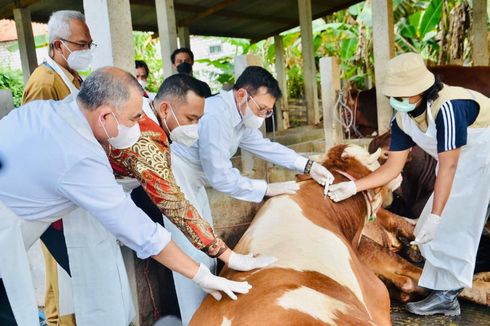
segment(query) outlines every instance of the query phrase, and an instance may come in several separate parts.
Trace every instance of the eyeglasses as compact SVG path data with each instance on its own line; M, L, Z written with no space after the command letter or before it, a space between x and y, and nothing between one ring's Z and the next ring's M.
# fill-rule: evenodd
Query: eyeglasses
M249 95L249 97L253 102L256 106L258 110L258 115L261 117L268 118L272 116L273 114L273 109L271 108L263 107L259 105L251 95Z
M76 45L83 49L85 49L94 50L97 46L97 44L91 41L92 42L86 43L81 43L68 40L61 38L60 39L61 41Z

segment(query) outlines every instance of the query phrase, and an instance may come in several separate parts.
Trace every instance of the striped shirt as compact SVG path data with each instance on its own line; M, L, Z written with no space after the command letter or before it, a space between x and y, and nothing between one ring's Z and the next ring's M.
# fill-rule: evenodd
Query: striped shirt
M467 144L467 128L474 123L479 113L479 107L477 103L471 100L452 100L444 103L441 107L436 117L435 121L437 133L437 149L439 153L456 149ZM401 151L415 146L415 142L404 132L400 128L394 118L391 125L391 131L392 135L390 147L390 151Z

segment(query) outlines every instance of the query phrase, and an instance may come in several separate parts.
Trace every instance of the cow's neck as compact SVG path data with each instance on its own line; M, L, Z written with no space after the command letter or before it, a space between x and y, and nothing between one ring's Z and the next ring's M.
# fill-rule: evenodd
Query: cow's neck
M377 192L373 189L369 189L361 192L364 198L366 203L367 213L367 220L371 222L376 218L376 214L379 209L382 205L382 199L381 192ZM356 179L346 172L338 170L335 170L339 173L351 181L356 181Z

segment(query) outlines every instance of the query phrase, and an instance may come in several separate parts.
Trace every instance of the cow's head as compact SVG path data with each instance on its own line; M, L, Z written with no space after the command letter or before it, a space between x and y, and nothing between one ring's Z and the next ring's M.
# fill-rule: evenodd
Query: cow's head
M379 160L382 150L380 149L371 154L366 150L359 146L355 145L338 145L333 147L329 150L323 163L324 166L335 175L336 182L343 182L347 178L356 180L366 176L380 167ZM392 200L392 191L399 187L402 180L400 175L386 185L372 190L372 207L378 207L381 203L386 206L390 204Z

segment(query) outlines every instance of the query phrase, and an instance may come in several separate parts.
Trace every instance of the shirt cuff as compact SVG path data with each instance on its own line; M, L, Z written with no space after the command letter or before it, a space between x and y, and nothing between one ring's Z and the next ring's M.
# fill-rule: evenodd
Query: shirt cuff
M171 240L171 234L159 224L155 223L155 232L151 236L146 246L137 252L137 257L141 259L145 259L158 254L166 247Z
M308 159L302 156L298 156L295 161L294 164L295 169L299 172L302 173L304 173L305 168L308 161Z
M255 202L261 202L265 196L267 189L268 184L265 180L251 179L252 184L253 188L253 194L254 194L250 201Z

